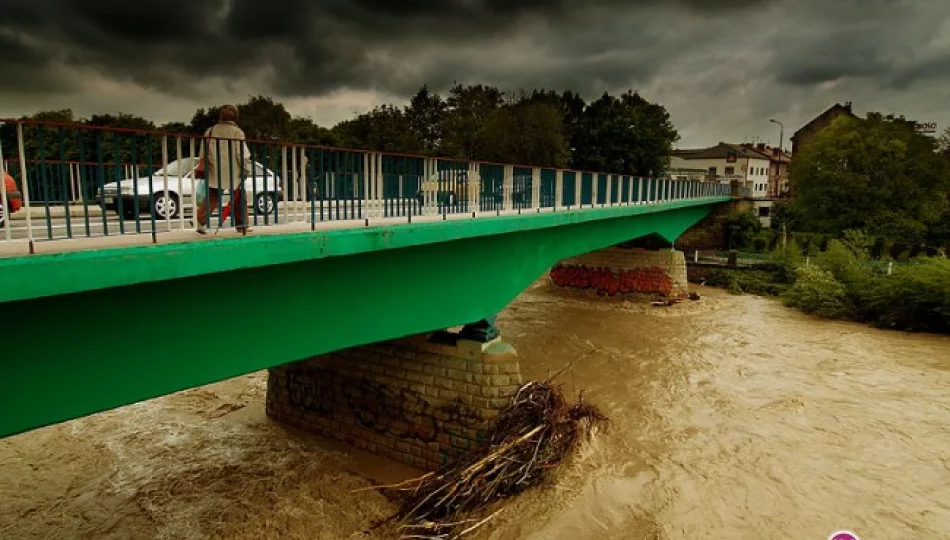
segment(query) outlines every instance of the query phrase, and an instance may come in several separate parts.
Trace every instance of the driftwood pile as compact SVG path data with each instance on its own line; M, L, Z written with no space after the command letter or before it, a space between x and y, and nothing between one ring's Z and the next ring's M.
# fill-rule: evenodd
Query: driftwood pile
M559 465L596 426L607 422L607 417L594 406L586 403L580 398L574 404L568 403L560 389L549 382L530 382L520 387L511 404L490 426L485 443L472 452L437 471L399 485L379 488L388 496L399 502L400 508L389 521L399 520L403 538L444 540L462 537L491 520L499 511L481 519L467 519L469 513L538 485Z

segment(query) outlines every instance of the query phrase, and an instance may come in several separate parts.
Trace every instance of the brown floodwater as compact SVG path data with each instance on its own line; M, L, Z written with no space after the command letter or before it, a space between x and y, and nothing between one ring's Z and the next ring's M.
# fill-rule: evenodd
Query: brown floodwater
M572 365L560 378L569 392L582 391L612 416L611 429L596 435L550 484L502 504L503 511L474 536L481 539L621 539L770 538L825 539L835 530L850 529L864 538L950 538L950 338L885 331L854 324L819 320L786 308L773 300L704 289L702 301L663 308L616 303L556 293L540 282L520 296L498 319L505 338L518 349L525 378L537 379ZM399 480L413 474L412 470L270 422L263 413L266 374L258 373L0 440L0 539L103 538L195 539L200 538L279 539L390 538L393 530L363 531L394 508L373 491L355 491L377 481Z

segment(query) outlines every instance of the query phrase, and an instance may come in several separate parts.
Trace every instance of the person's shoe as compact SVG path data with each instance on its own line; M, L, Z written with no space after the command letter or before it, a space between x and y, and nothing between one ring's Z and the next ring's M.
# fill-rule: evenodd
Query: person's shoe
M201 235L207 235L207 230L204 226L200 226L200 225L196 228L196 232Z
M253 229L249 226L239 226L237 227L236 228L237 232L241 233L242 234L246 234L252 232Z

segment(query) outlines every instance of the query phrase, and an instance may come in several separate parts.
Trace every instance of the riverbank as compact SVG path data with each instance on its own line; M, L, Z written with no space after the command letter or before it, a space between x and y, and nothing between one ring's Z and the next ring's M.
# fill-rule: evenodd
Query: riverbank
M950 434L942 427L950 410L950 337L882 331L846 322L819 321L769 299L698 287L702 300L663 308L586 298L552 290L541 280L500 313L498 325L518 351L525 379L542 379L573 362L562 378L566 392L586 389L585 398L603 407L614 423L594 438L551 484L516 497L473 539L480 540L633 540L766 537L825 538L834 530L853 529L864 538L950 537L950 510L939 503L950 498ZM363 532L394 508L373 491L353 492L376 481L399 481L415 471L273 422L264 415L265 373L257 373L0 440L0 538L212 539L393 539L392 531Z
M735 294L747 293L778 297L787 305L825 318L849 320L867 323L883 328L938 333L950 333L950 260L942 257L921 257L902 263L873 260L861 248L836 240L831 240L826 250L807 260L799 254L797 246L791 243L786 250L773 252L772 260L753 269L714 269L704 273L703 282L709 286L722 287Z

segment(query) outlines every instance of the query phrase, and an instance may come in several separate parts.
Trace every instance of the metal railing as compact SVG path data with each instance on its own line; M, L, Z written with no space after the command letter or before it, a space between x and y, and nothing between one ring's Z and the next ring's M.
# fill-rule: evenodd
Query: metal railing
M341 221L388 224L454 215L474 217L640 204L729 196L728 184L487 163L265 141L236 141L170 133L18 120L0 120L0 167L16 180L24 206L16 213L5 212L0 233L0 242L35 241L141 234L155 235L169 231L197 229L196 214L206 214L208 229L238 227L243 219L251 227L307 223L313 231L325 223ZM199 196L207 191L208 181L221 187L220 197ZM0 181L0 195L4 209L9 209L5 183ZM232 206L231 195L243 192L243 200Z

